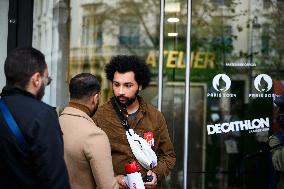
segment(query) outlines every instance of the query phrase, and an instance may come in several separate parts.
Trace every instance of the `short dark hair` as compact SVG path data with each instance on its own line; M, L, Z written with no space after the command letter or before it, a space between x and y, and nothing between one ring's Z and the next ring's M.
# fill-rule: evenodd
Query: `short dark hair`
M276 97L275 96L274 102L281 110L280 109L281 113L283 113L284 115L284 94Z
M84 100L99 92L101 87L99 82L97 78L93 75L89 73L81 73L71 78L69 85L70 99Z
M276 96L274 102L279 108L277 113L277 117L276 119L280 126L284 129L284 95L281 95L277 97Z
M106 76L108 80L113 81L114 75L115 72L124 73L131 71L133 71L135 75L135 79L138 84L142 86L142 89L144 89L148 86L150 82L151 76L150 70L146 63L136 56L132 55L117 55L119 56L114 56L106 66L105 68Z
M20 47L11 51L8 55L5 61L4 66L4 71L6 78L6 84L14 86L17 85L20 87L25 88L33 74L39 72L41 76L42 75L43 75L45 70L47 67L45 60L45 56L38 50L34 48L30 47Z

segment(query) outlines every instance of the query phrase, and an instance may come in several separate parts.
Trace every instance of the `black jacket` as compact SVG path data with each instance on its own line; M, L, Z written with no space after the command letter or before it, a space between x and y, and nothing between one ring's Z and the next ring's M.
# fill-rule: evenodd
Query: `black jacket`
M4 87L1 96L18 125L24 137L28 144L28 151L23 151L3 119L2 113L0 113L0 189L17 189L21 188L38 189L61 189L70 188L66 166L64 161L62 132L60 128L56 111L50 106L36 99L32 94L17 88Z

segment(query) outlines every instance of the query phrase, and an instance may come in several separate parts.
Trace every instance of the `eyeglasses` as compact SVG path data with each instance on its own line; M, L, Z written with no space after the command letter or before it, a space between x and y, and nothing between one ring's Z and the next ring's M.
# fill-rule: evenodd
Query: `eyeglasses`
M46 77L48 78L44 78L43 81L44 85L46 86L50 85L50 84L52 80L52 78L50 77Z

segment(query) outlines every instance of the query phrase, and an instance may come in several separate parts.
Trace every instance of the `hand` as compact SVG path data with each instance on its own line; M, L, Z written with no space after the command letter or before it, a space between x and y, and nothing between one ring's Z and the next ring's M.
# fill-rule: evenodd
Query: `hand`
M125 182L125 176L123 175L117 175L116 178L118 185L119 183L119 188L127 189L128 187Z
M284 147L282 147L275 149L272 153L272 162L275 169L275 170L280 171L284 171Z
M271 150L272 156L272 162L275 169L275 170L280 171L284 171L284 147L282 146L279 147L275 149ZM282 142L278 140L278 138L272 135L269 139L269 146L272 147L281 143Z
M147 175L149 175L153 176L153 180L150 182L144 182L145 188L148 189L152 189L156 188L157 182L157 177L156 173L152 172L154 171L149 170L147 173Z

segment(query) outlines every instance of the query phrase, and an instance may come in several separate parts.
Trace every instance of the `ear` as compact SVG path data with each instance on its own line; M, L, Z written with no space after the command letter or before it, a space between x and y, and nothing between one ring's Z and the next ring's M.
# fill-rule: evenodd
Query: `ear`
M33 74L31 78L31 81L30 81L32 85L33 86L37 88L41 86L41 80L42 80L41 76L39 72L38 72L34 74Z
M139 85L139 91L143 90L142 89L142 85Z
M92 99L92 100L94 104L97 103L97 102L99 98L99 93L98 93L94 95Z

